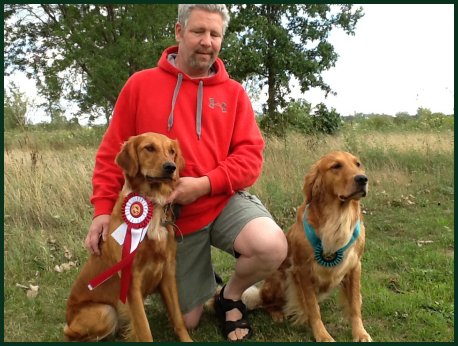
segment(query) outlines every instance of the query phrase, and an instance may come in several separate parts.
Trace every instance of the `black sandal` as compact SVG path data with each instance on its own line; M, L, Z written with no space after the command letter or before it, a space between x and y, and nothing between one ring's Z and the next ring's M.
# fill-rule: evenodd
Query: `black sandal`
M221 290L219 295L216 296L214 305L215 311L217 317L220 321L221 325L221 331L223 335L227 338L229 333L233 331L238 328L243 329L249 329L248 334L241 339L235 341L242 341L248 339L252 336L252 328L247 318L247 312L245 304L240 300L236 301L229 299L225 299L223 296L225 285ZM226 321L226 312L233 310L233 309L237 309L241 312L242 316L241 320L233 321Z

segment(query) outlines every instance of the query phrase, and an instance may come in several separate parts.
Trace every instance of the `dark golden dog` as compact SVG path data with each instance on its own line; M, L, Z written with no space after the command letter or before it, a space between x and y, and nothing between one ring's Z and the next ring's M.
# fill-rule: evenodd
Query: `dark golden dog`
M306 201L298 208L296 221L286 234L289 248L287 257L279 269L265 281L260 289L250 289L245 292L243 298L250 309L261 306L269 312L274 320L281 320L286 316L292 318L295 323L303 324L308 323L312 330L314 338L319 342L334 340L325 328L320 315L319 301L334 288L340 287L348 313L354 341L373 341L364 328L361 316L361 306L362 302L360 290L361 262L365 240L365 230L362 220L360 198L366 196L368 188L368 179L358 158L347 152L333 152L326 155L316 162L306 176L303 191Z
M144 298L158 289L167 308L174 330L181 341L192 341L186 329L178 302L175 272L175 259L176 249L175 234L172 222L172 212L166 205L167 198L172 192L179 178L179 172L184 165L178 142L159 134L146 133L141 135L132 137L125 143L116 158L116 163L124 170L125 184L114 207L109 228L110 235L123 223L122 210L125 197L133 192L138 194L151 201L153 211L144 239L139 243L132 261L130 283L127 294L127 301L124 305L120 300L121 280L117 273L90 291L88 284L92 279L121 261L123 248L111 235L101 245L101 256L91 255L83 267L73 286L67 303L66 324L64 333L67 340L76 341L97 341L113 334L120 326L125 327L125 338L134 341L154 341L144 309ZM138 212L138 205L133 205L130 212L134 215Z

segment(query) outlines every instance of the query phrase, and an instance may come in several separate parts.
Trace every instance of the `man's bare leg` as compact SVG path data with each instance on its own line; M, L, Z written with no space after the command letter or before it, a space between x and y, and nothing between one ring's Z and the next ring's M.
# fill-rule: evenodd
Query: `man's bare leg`
M252 220L244 227L235 240L234 245L234 250L240 254L236 262L235 271L226 285L224 292L224 298L238 301L246 289L258 282L266 278L278 268L286 257L287 253L287 242L284 233L272 219L265 217L261 217ZM248 333L248 329L237 329L233 332L229 333L228 338L231 340L240 340ZM226 319L229 321L235 321L241 319L242 315L238 309L234 309L226 313Z

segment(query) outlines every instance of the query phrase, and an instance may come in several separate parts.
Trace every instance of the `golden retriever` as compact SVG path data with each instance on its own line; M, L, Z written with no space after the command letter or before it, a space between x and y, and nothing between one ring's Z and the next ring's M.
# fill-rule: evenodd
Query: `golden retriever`
M306 175L303 190L305 201L298 209L296 221L286 234L289 248L287 257L278 270L270 277L264 281L260 289L253 287L244 293L243 299L250 309L261 307L268 311L274 320L282 320L285 316L291 318L297 324L309 324L316 342L334 341L333 337L328 333L321 319L319 302L333 289L340 285L343 300L347 309L349 322L352 328L353 341L373 341L364 328L361 315L361 306L362 302L360 290L361 262L365 240L365 230L362 219L360 198L366 196L368 189L368 179L358 158L347 152L338 151L327 154L312 165L310 172Z
M98 341L114 334L120 327L124 327L124 338L133 341L154 341L144 308L144 298L158 289L167 308L174 330L181 341L192 341L185 326L178 302L175 272L176 245L172 211L165 201L173 190L178 180L180 171L184 166L184 161L177 141L170 139L163 135L154 133L146 133L129 138L123 145L115 160L124 172L125 183L113 210L109 227L110 236L101 243L101 256L91 255L83 267L72 288L67 304L66 319L67 323L64 329L65 338L69 341ZM124 271L121 277L116 273L95 287L88 287L88 283L120 262L124 255L124 249L111 235L125 222L122 216L126 203L126 196L131 196L132 192L144 197L144 201L151 201L150 208L144 208L153 212L148 226L142 229L147 234L134 251L129 247L134 255L130 270L130 285L127 283L126 304L120 301ZM135 215L142 207L136 203L132 203L129 212Z

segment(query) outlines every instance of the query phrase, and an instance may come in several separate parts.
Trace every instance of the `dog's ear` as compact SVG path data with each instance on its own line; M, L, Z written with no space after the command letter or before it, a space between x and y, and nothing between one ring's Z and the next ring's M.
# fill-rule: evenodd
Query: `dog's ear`
M178 173L180 173L183 169L185 165L185 163L180 146L178 140L173 140L173 144L176 152L175 163L177 167Z
M137 174L139 169L138 156L136 150L136 141L130 139L124 143L121 150L116 157L115 161L118 166L122 168L126 175L134 178Z
M309 173L305 176L305 180L303 190L304 195L306 204L312 203L311 202L313 197L317 197L318 196L321 189L321 175L318 169L318 165L314 164L311 169Z

